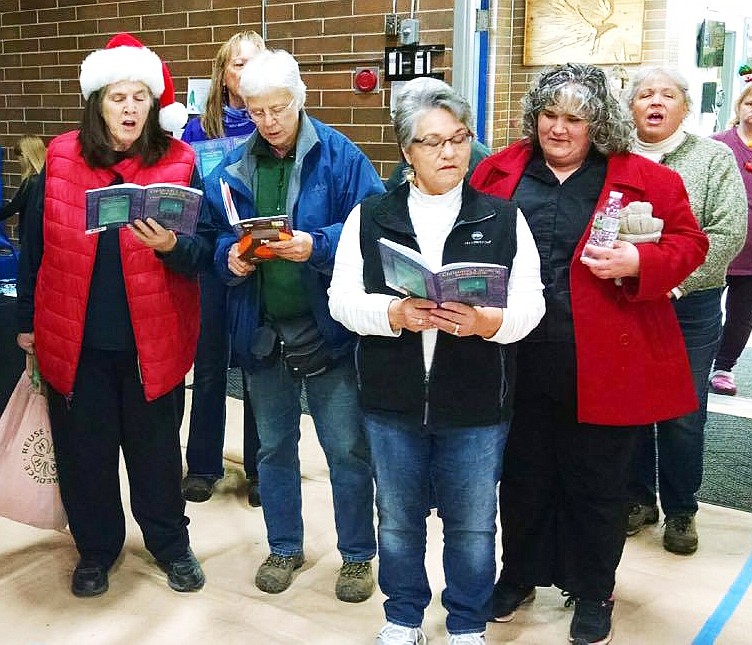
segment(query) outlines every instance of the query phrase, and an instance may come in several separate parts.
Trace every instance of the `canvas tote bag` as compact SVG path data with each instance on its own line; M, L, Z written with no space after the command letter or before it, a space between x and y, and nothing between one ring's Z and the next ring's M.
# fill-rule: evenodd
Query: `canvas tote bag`
M35 359L28 357L26 370L22 374L0 419L0 516L40 528L62 530L68 523L60 496L47 403L44 391L45 387L38 375Z

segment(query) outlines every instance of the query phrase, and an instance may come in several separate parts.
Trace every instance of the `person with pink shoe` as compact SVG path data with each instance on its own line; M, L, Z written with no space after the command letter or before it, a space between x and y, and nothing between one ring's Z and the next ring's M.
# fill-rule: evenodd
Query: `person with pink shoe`
M752 333L752 80L749 80L734 103L734 116L728 130L714 134L712 138L722 142L729 146L733 152L740 170L746 191L748 208L748 231L744 247L729 266L726 275L727 288L725 304L725 319L720 345L710 377L710 390L716 394L733 395L738 393L733 370ZM744 73L745 67L741 67L740 74Z

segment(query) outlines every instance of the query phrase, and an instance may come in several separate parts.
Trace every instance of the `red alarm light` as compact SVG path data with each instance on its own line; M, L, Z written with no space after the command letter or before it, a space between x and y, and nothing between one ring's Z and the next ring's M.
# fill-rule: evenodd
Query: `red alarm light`
M366 93L372 92L378 89L379 81L379 72L377 67L367 67L365 68L357 68L354 77L354 89L359 92Z

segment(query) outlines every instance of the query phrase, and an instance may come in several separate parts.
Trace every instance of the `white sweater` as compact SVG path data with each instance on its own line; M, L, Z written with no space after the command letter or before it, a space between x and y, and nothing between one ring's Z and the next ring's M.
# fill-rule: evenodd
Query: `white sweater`
M331 285L329 291L329 305L332 316L350 330L361 335L399 336L401 331L392 331L388 317L388 306L396 296L365 292L363 281L363 259L360 250L360 205L352 210L344 224L339 241ZM500 328L488 341L499 343L512 343L526 336L538 324L544 313L543 285L540 279L540 260L534 240L522 213L517 210L517 248L509 278L507 303ZM457 187L442 195L427 195L411 184L408 200L408 210L421 253L428 261L433 271L441 267L445 241L460 211L462 192L462 182ZM430 329L422 332L426 370L431 366L438 330Z

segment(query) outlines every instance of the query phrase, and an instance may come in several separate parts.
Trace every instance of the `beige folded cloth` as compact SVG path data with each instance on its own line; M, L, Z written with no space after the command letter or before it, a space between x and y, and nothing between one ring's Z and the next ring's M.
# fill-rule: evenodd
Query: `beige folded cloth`
M620 230L617 239L635 244L659 241L664 224L663 220L652 216L652 203L635 201L620 210Z

